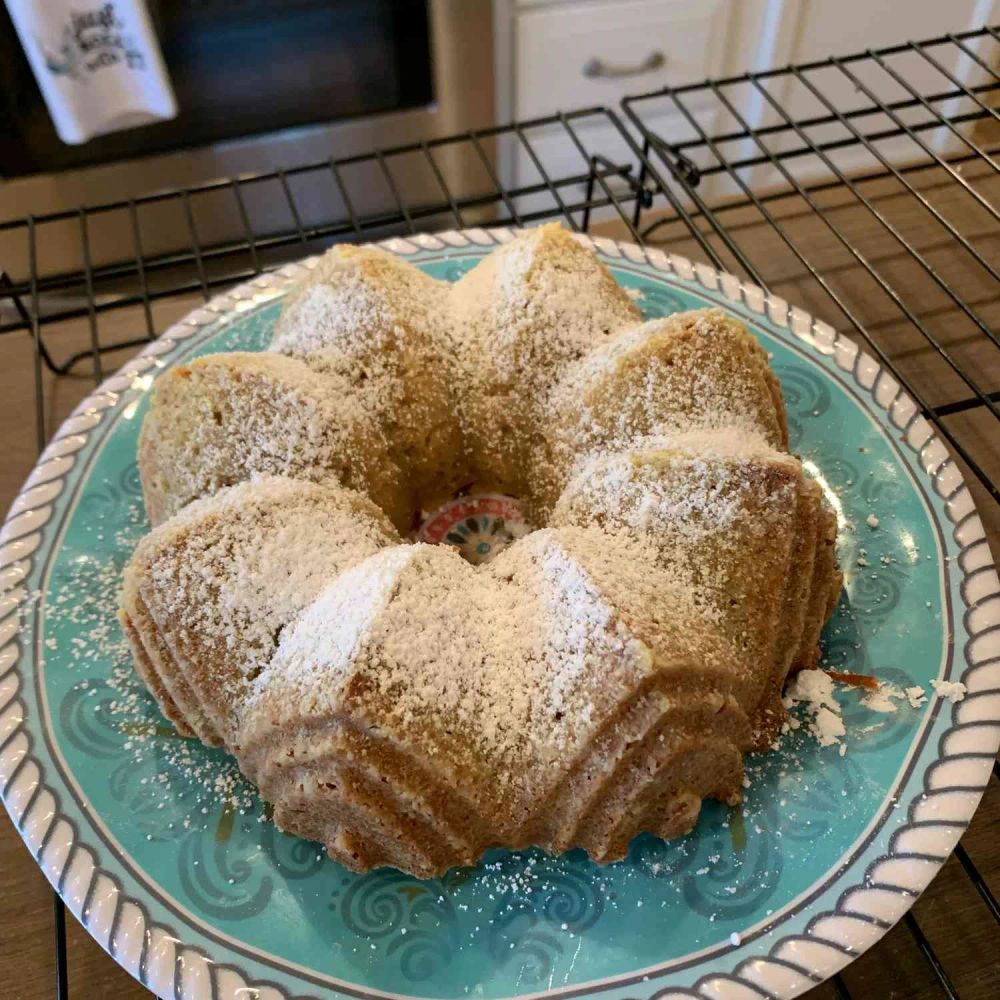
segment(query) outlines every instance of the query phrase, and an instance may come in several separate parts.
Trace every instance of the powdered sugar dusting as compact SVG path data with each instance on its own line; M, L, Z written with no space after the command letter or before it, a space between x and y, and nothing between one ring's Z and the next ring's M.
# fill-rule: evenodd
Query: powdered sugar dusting
M113 774L134 783L134 823L149 841L169 839L216 824L220 810L247 815L260 807L254 787L241 774L234 760L208 754L196 740L180 737L160 716L153 701L131 665L130 649L116 621L122 555L130 552L146 528L141 498L115 494L115 485L106 480L97 487L103 496L114 496L114 503L91 506L84 527L96 554L73 559L52 581L50 591L42 604L45 635L43 655L76 678L69 701L88 723L92 717L97 738L114 738L120 747L121 762ZM23 601L22 612L31 612L44 595L34 592ZM182 819L171 806L180 799L184 803Z
M518 375L532 381L550 379L554 370L583 356L600 340L639 320L640 316L628 297L591 252L581 249L559 226L543 226L496 250L455 284L452 295L455 335L462 338L461 355L490 358L492 366L488 378L501 384ZM480 349L470 353L470 341ZM477 372L470 368L469 375L475 379Z
M245 678L252 677L267 664L274 652L278 632L309 603L333 576L399 537L376 507L363 497L337 487L281 478L265 478L237 485L196 503L142 540L127 574L123 600L124 610L135 618L140 596L158 624L159 632L183 641L183 648L199 649L203 658L221 661L212 673L237 712Z
M204 492L258 470L331 480L331 499L281 504L251 484L186 511L138 552L132 625L150 630L145 652L167 690L157 692L171 717L247 756L251 773L283 791L275 801L278 821L325 840L334 856L360 866L399 861L400 836L365 827L374 839L366 848L340 813L370 776L329 774L351 726L433 761L432 770L489 773L496 784L548 796L560 771L607 730L607 767L617 767L614 720L627 701L639 753L656 762L691 753L693 773L653 829L681 833L694 822L703 795L733 799L751 714L766 702L771 713L790 658L775 645L786 617L805 636L805 603L812 588L825 608L828 580L804 572L797 605L787 584L798 533L807 547L823 543L798 462L778 450L787 444L783 404L764 352L746 330L719 310L696 311L641 325L636 307L596 257L558 228L545 227L498 250L451 287L378 250L342 248L328 254L285 305L271 353L257 367L250 357L197 362L173 382L176 409L146 440L168 439L185 462L186 391L199 401L197 471ZM448 549L405 544L341 486L358 486L405 531L423 494L469 478L519 494L543 523L561 492L550 526L515 542L485 567L474 568ZM617 824L595 807L587 820L593 856L618 857ZM403 857L419 871L441 870L434 837ZM622 810L650 778L623 764ZM647 738L645 729L675 705L692 715ZM310 795L331 791L330 811L308 818ZM769 577L755 589L747 565L769 559ZM220 384L199 397L189 386L215 372ZM835 725L817 711L816 730L836 740ZM326 725L325 741L312 746L303 729ZM333 507L341 521L310 531ZM162 456L145 467L170 478ZM186 717L205 704L208 726ZM286 787L277 775L283 766L298 774ZM419 822L447 823L430 808ZM267 755L282 740L281 761Z
M484 567L473 567L445 548L421 545L391 548L377 554L336 580L283 638L271 666L257 679L250 711L278 712L290 705L298 715L303 699L310 699L310 711L334 711L346 678L365 678L377 698L391 707L382 725L402 732L435 717L480 751L501 759L539 762L566 751L589 734L595 698L604 702L618 685L624 690L653 667L649 648L627 628L606 595L612 583L649 572L651 547L640 539L613 539L598 529L571 532L539 531L517 543ZM680 586L671 591L668 575L654 572L652 584L629 579L637 593L675 603L675 613L690 616L695 635L699 616Z
M786 444L783 405L762 349L742 327L717 308L676 314L631 328L584 357L555 388L548 404L550 419L563 429L563 443L577 452L592 447L623 447L644 436L669 435L694 428L711 429L729 428L781 448Z
M319 375L297 359L267 354L235 352L204 357L167 373L158 383L140 438L139 465L150 518L156 524L193 500L256 475L290 475L317 480L331 475L348 486L366 488L383 504L387 503L379 484L389 476L385 447L372 414L353 397L348 382L335 374Z
M457 476L463 453L450 360L453 342L452 285L433 278L394 255L375 247L337 246L323 256L307 279L288 296L276 325L272 351L298 358L322 375L342 380L353 407L368 417L404 480L418 492L433 484L446 488ZM400 502L412 505L414 497L407 495Z
M805 705L810 714L809 729L821 746L837 745L846 732L841 717L841 705L835 694L834 681L822 670L802 670L795 675L785 691L784 702L787 709L799 704Z
M842 704L836 692L837 681L822 669L800 671L794 675L785 692L784 700L787 708L804 707L809 721L809 730L823 747L836 744L848 734L842 718ZM875 688L867 692L860 700L860 706L873 713L884 715L895 715L903 706L917 711L927 702L923 687L913 686L902 689L894 683L880 681ZM932 685L945 697L955 692L959 701L964 695L964 685L945 681L931 681ZM874 727L863 727L851 733L852 737L863 737ZM798 728L799 722L794 717L789 720L789 729ZM843 685L843 691L851 690L850 685Z
M884 683L880 683L877 688L865 696L862 700L863 706L871 711L882 713L894 713L898 710L894 701L904 699L904 692L894 685Z
M934 679L931 684L937 694L942 698L946 698L953 704L960 702L966 697L967 689L964 683L951 681Z
M615 511L616 517L635 529L656 533L665 544L673 539L688 545L728 532L735 551L745 532L768 532L768 509L787 515L797 498L794 481L761 489L761 465L787 469L793 478L802 474L794 458L772 449L760 436L736 427L719 431L696 430L669 436L639 438L631 451L586 457L552 513L556 524L582 509L599 520L603 511ZM764 504L765 509L747 509L748 492Z

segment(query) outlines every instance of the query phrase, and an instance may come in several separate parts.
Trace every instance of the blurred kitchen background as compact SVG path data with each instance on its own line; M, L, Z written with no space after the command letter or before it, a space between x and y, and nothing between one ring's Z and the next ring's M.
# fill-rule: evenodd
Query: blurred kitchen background
M0 372L26 371L0 390L0 427L14 413L35 411L39 439L51 433L85 389L81 382L111 372L139 346L218 290L340 240L373 240L400 233L502 223L529 224L555 217L576 228L637 240L641 237L763 281L762 268L732 253L736 244L706 208L727 206L732 223L756 193L776 197L796 183L821 186L802 236L836 287L839 248L816 216L827 202L860 227L855 239L877 235L841 181L848 177L892 178L890 168L965 156L977 161L948 167L951 182L965 168L995 181L992 156L980 155L997 143L1000 41L985 25L1000 20L1000 0L836 0L236 0L119 0L114 3L45 0L74 12L146 6L179 109L176 116L69 146L59 139L6 6L0 4ZM800 254L779 268L789 248L767 215L755 211L752 253L767 252L772 289L786 295L782 281L801 272ZM786 291L832 323L849 320L851 301L870 302L869 286L856 281L833 306L813 282ZM961 224L996 231L985 194L963 200L955 182ZM39 440L26 434L8 443L24 472ZM24 8L43 0L4 0ZM881 56L856 56L889 45Z
M179 106L177 118L109 134L74 147L59 141L9 17L0 6L0 219L68 210L239 175L272 172L369 151L592 106L614 107L627 94L877 47L908 38L928 38L987 24L999 5L981 0L903 3L886 0L702 0L320 0L151 0L148 6ZM516 137L482 138L483 148L440 148L437 164L449 189L460 198L495 178L507 188L524 187L542 170L557 177L579 166L580 150L557 122L531 130L531 152ZM359 216L394 207L393 183L408 205L440 198L440 180L422 165L398 162L388 182L384 170L344 167L346 197ZM729 89L725 106L706 91L687 106L709 135L733 130L740 115L751 129L776 124L779 114L752 85ZM893 64L920 93L933 93L955 81L972 86L986 74L983 68L954 49L939 68L916 53ZM301 226L320 225L347 211L343 195L324 177L299 174L288 180ZM257 235L280 230L289 222L288 199L261 184L247 209ZM185 217L164 212L144 227L145 251L156 253L192 243ZM207 244L243 233L243 220L233 199L220 199L211 212L199 212L199 235ZM581 139L610 160L629 158L629 149L613 124L596 119L579 125ZM695 128L678 106L665 102L648 124L671 145L696 136ZM796 119L823 114L823 105L805 88L786 83L774 97ZM833 68L815 79L826 97L842 109L858 105L858 87ZM46 245L44 271L75 264L76 245L62 253L52 238ZM733 181L720 174L698 188L706 201L734 193ZM884 101L906 93L875 66L866 68ZM837 162L848 171L869 157L864 148L853 148ZM942 153L958 141L943 127L927 139ZM763 164L745 177L756 189L775 181ZM913 151L904 138L879 148L888 158ZM0 231L0 259L20 253ZM807 174L824 166L811 159L800 164ZM100 243L92 248L95 266L107 251Z

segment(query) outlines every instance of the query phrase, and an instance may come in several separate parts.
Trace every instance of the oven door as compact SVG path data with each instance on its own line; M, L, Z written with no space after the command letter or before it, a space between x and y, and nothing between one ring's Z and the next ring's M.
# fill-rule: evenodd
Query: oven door
M16 59L7 59L8 122L18 153L0 158L0 219L74 210L80 206L119 202L153 191L195 185L223 177L285 169L491 125L494 120L493 49L490 4L457 0L343 0L242 3L186 1L174 4L150 4L181 109L178 119L109 135L78 147L59 145L33 82L14 81ZM294 208L278 197L248 207L255 237L288 228L290 210L306 228L347 214L342 195L331 185L294 189ZM352 175L349 165L342 170L353 212L369 215L393 205L393 191L386 179L369 170ZM145 253L163 253L193 242L186 218L165 218L144 241ZM212 232L196 234L207 243L245 236L245 222L232 207L212 220ZM450 188L459 195L473 187L469 159L442 156L439 164ZM78 263L79 247L41 247L40 271L49 274ZM440 198L435 177L404 178L410 202ZM8 20L0 25L0 52L18 41ZM4 235L0 232L0 261L4 256Z

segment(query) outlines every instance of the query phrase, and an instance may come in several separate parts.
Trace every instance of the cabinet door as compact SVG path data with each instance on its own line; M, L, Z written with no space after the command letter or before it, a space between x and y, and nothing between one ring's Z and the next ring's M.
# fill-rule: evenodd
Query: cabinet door
M592 106L616 106L627 93L659 89L667 84L705 78L721 71L724 61L729 0L708 0L694 5L687 0L606 0L552 5L520 12L516 19L515 41L514 108L517 118L532 118L563 110Z
M519 120L530 120L562 110L600 106L616 109L625 95L720 74L726 65L728 40L734 6L732 0L709 0L694 5L687 0L579 0L515 10L512 35L512 115ZM531 131L531 153L519 142L506 142L505 170L512 184L523 187L542 182L538 164L552 177L567 177L587 172L589 162L559 125ZM634 162L634 157L613 125L583 127L579 135L586 152L598 152L615 162ZM675 107L670 114L656 113L650 125L668 141L694 136L694 131ZM567 204L578 204L585 198L585 184L569 186L562 193ZM702 99L699 116L714 123L715 113ZM523 198L517 208L527 212L543 198ZM624 193L629 189L625 182L608 180L613 190ZM615 211L611 208L594 213L596 219ZM598 198L604 193L600 184L593 189Z
M834 119L806 127L804 137L786 129L766 137L767 149L776 153L808 148L809 143L829 145L827 165L814 152L782 161L801 180L830 176L833 168L847 174L887 169L884 164L904 164L943 155L952 156L970 150L963 139L971 127L959 120L953 127L913 128L913 135L899 134L902 126L919 126L933 119L916 98L961 93L961 88L986 83L988 74L956 46L950 43L921 50L909 47L876 60L868 58L803 71L799 78L786 74L761 82L767 93L795 120ZM783 24L784 43L772 61L778 65L817 62L887 46L905 46L907 39L932 38L983 26L1000 13L1000 4L978 0L950 0L948 4L904 3L892 0L839 0L835 3L812 0L772 0L768 5L772 22ZM763 93L755 93L749 104L755 126L781 126L785 121ZM932 109L953 119L975 109L975 103L966 96L930 101ZM763 165L750 174L753 186L766 188L786 182L777 169ZM966 43L972 52L992 52L995 48L983 40ZM744 155L760 155L760 147L748 139L739 152ZM879 105L901 105L879 111ZM857 141L859 133L869 144Z

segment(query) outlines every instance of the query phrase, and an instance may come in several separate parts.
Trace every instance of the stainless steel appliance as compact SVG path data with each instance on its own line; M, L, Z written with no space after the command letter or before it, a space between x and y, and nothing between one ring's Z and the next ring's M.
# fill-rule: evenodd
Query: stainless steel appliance
M492 22L489 0L300 0L257 2L185 0L150 4L181 109L178 119L102 137L77 148L58 144L12 28L0 5L0 108L8 122L0 137L0 219L76 209L80 206L126 200L157 189L191 186L221 177L279 170L486 126L494 121ZM337 213L341 194L328 185L299 185L293 192L298 221L307 227ZM146 251L154 254L192 243L184 216L175 213L143 231ZM355 209L368 213L393 204L392 180L370 174L350 187ZM274 197L274 205L253 205L254 228L261 236L288 223L288 200ZM210 231L198 234L209 242L244 232L238 211L230 204L210 220ZM439 165L453 191L462 192L472 184L468 174L477 167L466 157L442 157ZM53 242L42 249L41 269L47 274L71 266L79 251ZM433 192L434 178L407 178L409 199L420 201L420 185ZM0 234L0 268L7 248L16 259L24 248L8 248ZM96 246L94 265L101 263L103 250Z

